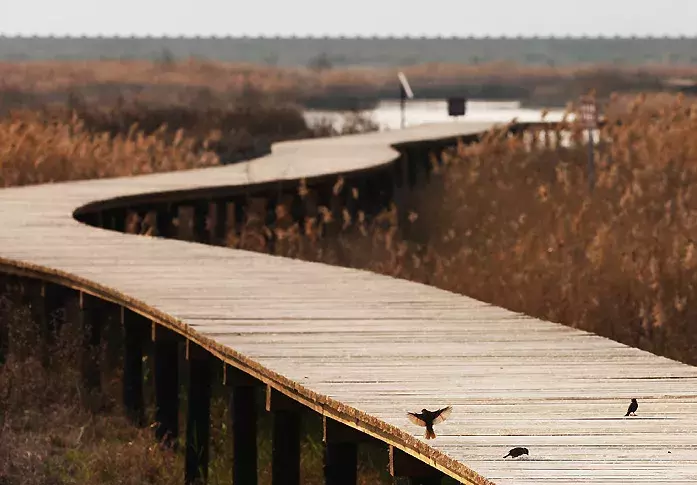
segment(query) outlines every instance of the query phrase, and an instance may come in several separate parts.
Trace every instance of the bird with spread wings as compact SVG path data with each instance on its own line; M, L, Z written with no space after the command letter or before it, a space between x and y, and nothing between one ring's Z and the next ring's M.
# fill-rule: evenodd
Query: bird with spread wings
M407 412L407 416L414 424L426 427L425 438L428 439L432 439L436 437L433 426L442 422L449 416L452 411L452 406L447 406L447 407L433 411L429 411L426 409L422 409L420 413Z

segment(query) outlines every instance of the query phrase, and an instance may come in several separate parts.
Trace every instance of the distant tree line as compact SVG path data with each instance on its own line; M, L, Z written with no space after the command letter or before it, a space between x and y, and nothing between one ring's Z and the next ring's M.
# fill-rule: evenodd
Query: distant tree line
M97 59L148 59L166 64L175 60L191 57L232 62L250 62L260 64L283 66L304 66L320 70L354 65L369 66L401 66L433 62L479 64L494 61L506 61L526 65L559 66L583 63L601 63L618 65L659 64L697 64L697 38L458 38L303 38L299 37L279 38L155 38L82 38L0 37L0 60Z

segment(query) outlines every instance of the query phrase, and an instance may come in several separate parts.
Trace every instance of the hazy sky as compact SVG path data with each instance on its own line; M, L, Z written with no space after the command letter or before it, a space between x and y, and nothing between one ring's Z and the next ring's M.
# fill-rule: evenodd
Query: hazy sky
M106 2L102 0L0 0L0 33L7 35L147 35L307 35L473 35L583 35L671 35L697 36L697 0L413 0L193 0L122 0Z

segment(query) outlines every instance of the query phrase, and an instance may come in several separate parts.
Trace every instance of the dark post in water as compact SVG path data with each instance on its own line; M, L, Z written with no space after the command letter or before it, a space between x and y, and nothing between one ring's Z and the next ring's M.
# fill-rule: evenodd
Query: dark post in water
M406 99L413 99L414 96L406 77L402 72L398 72L398 77L400 84L400 97L401 119L401 129L405 128L405 122L406 124L405 115Z

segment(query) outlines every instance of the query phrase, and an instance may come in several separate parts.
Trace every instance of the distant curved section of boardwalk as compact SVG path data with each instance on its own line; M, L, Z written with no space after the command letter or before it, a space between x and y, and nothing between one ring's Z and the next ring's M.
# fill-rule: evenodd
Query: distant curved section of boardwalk
M217 356L316 411L399 448L464 483L529 484L676 484L697 482L697 369L568 327L535 319L432 287L366 272L175 240L140 237L87 226L74 219L74 210L104 201L164 193L261 184L366 170L393 163L399 154L390 146L411 141L442 139L484 131L488 124L451 124L419 126L401 131L278 144L270 155L242 165L132 177L61 183L0 190L0 271L20 273L70 286L125 306L195 341ZM423 430L408 422L405 411L453 405L452 417L436 427L437 440L424 441ZM529 459L503 460L503 456L514 446L524 446L530 449ZM639 398L638 418L623 418L630 399Z

